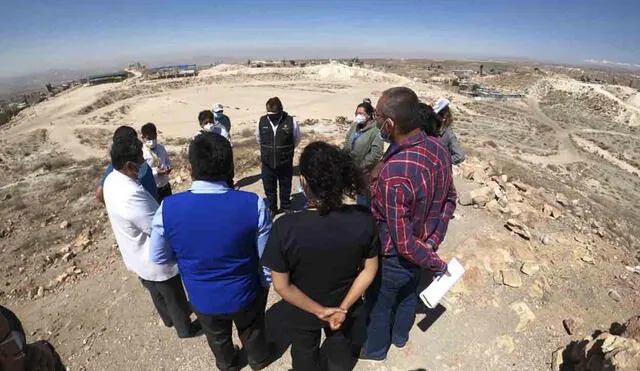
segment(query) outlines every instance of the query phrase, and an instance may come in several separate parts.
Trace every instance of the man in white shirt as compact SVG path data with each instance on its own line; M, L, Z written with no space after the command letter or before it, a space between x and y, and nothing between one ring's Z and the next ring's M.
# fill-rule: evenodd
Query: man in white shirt
M293 172L293 162L295 147L300 143L300 129L296 120L283 109L282 103L278 97L272 97L266 103L267 114L261 117L257 124L256 137L261 150L261 176L268 205L273 216L280 212L289 212L291 205L290 197ZM280 188L279 196L281 209L278 209L278 183Z
M157 187L158 197L157 199L159 203L166 197L170 196L172 192L171 186L169 182L169 175L172 169L168 154L164 146L157 141L157 127L152 123L148 123L141 127L141 132L144 145L143 146L143 155L145 160L151 169Z
M110 223L126 267L137 274L142 284L150 293L155 306L166 327L174 326L180 338L186 338L196 336L199 330L199 323L191 323L190 316L191 310L185 294L176 264L154 264L149 257L152 220L159 204L140 184L137 176L140 168L144 163L142 144L137 138L126 137L115 140L111 149L111 160L114 170L107 177L104 183L104 197Z

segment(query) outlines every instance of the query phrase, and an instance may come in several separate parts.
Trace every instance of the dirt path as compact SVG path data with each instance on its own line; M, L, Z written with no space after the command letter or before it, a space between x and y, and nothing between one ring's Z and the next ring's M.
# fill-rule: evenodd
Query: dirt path
M584 160L584 158L578 149L571 140L570 135L572 131L563 128L555 121L549 118L540 108L538 99L535 96L531 95L527 97L527 103L534 118L540 122L554 129L558 142L558 149L557 154L550 156L541 156L529 154L522 155L523 158L531 162L543 164L562 164L571 163Z

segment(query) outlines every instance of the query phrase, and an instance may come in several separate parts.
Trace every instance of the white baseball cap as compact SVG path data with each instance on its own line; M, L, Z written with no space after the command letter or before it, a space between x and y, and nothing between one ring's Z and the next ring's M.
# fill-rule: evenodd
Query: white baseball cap
M451 102L448 99L444 98L439 98L433 108L436 114L437 113L438 113L445 108L450 105Z
M223 111L223 105L219 103L215 103L217 104L214 104L213 108L213 112L219 112Z

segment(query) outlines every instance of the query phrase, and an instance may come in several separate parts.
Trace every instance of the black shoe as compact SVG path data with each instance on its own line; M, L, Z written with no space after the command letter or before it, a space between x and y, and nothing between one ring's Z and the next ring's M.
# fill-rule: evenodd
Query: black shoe
M381 362L383 362L386 358L386 356L381 358L376 358L369 356L365 353L364 349L363 348L358 356L358 359L361 361Z
M178 334L178 337L182 339L198 337L204 334L204 332L199 320L196 320L190 324L189 332L186 334Z

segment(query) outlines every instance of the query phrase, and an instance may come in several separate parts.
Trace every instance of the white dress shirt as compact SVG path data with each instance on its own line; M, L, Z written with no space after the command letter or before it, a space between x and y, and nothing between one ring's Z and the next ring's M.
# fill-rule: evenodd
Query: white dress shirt
M156 144L155 148L151 148L144 144L143 147L143 155L145 160L151 169L156 183L157 188L163 188L169 184L169 176L166 174L159 174L158 171L160 167L167 167L171 166L168 154L165 147L161 144Z
M104 199L109 218L115 238L127 269L136 273L140 278L150 281L165 281L178 274L177 264L156 264L152 262L149 255L152 224L153 217L158 207L156 200L141 186L139 182L115 170L107 176L104 185Z

